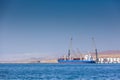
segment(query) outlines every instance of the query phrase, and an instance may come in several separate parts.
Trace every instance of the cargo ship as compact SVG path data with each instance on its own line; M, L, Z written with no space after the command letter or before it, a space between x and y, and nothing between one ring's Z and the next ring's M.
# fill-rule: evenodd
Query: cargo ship
M93 60L70 60L58 59L58 63L61 63L65 64L63 63L68 64L81 64L92 63L90 64L95 63L97 62Z
M98 62L98 58L96 46L95 49L96 60L93 60L93 58L90 54L88 55L83 56L85 57L80 57L80 56L76 58L71 56L71 51L72 53L71 49L72 51L72 47L71 47L68 49L68 53L67 56L66 56L59 58L58 59L58 63L72 64L82 64L86 63L84 64L88 63L86 64L91 63L92 64L93 63L97 63ZM70 46L73 46L72 45L72 39L71 37ZM94 39L93 37L92 39L95 45Z
M72 64L77 63L78 64L82 63L80 64L89 63L96 63L96 60L93 60L92 56L90 55L86 55L82 58L75 58L70 56L72 55L67 55L66 57L58 58L58 63L66 63L70 64L68 63Z

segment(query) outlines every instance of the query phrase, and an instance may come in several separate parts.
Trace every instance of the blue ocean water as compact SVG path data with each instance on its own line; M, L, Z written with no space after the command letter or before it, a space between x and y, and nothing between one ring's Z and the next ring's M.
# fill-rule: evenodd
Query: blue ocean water
M120 80L120 64L0 64L0 80Z

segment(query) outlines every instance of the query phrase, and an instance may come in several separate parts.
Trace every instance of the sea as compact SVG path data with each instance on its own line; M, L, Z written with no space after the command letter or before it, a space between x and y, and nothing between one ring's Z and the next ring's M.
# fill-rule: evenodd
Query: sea
M120 64L48 64L34 63L30 63L28 64L0 64L0 80L120 80Z

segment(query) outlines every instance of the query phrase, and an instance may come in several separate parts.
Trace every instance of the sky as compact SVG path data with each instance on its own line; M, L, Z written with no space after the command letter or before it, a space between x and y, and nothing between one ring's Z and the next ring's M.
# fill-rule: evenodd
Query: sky
M118 0L1 0L0 3L0 60L9 60L21 58L42 57L58 57L67 54L71 37L73 38L73 42L72 46L73 50L77 53L77 48L82 53L86 52L90 52L94 49L91 38L94 37L95 41L98 51L115 50L120 50L120 1Z

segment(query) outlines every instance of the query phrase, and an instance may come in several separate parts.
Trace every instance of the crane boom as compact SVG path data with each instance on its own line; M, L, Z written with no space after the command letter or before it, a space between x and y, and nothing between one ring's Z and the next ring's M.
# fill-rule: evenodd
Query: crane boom
M98 63L98 54L95 42L94 38L92 37L93 44L95 52L96 58L96 63Z

